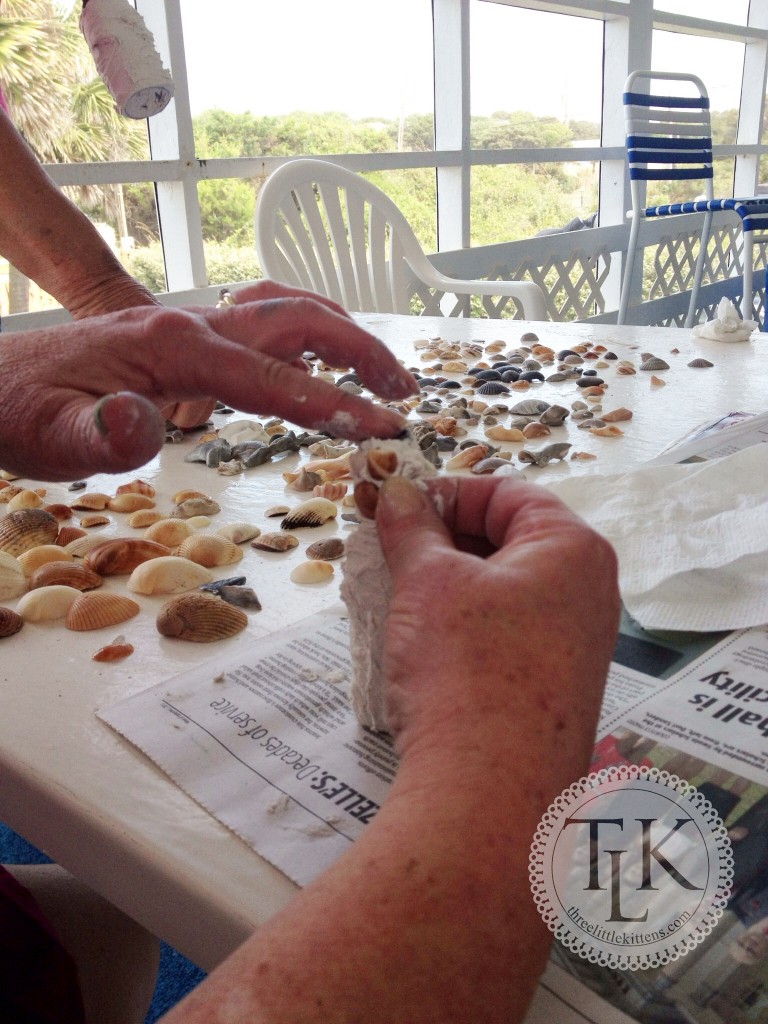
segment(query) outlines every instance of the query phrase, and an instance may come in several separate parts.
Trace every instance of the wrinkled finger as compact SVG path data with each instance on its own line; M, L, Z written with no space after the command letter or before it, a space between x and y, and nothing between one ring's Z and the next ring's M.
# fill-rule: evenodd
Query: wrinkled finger
M411 579L421 563L426 563L453 546L449 530L438 513L430 497L409 480L400 476L394 476L385 481L380 489L376 510L376 525L383 553L396 590L400 579Z
M214 410L216 405L216 399L203 399L193 401L177 403L173 405L165 407L161 410L166 419L179 429L184 430L189 430L202 425L206 423Z
M236 304L272 299L289 298L307 298L322 304L337 313L348 318L349 314L337 303L326 297L307 290L279 283L269 279L264 279L253 284L238 288L231 294Z

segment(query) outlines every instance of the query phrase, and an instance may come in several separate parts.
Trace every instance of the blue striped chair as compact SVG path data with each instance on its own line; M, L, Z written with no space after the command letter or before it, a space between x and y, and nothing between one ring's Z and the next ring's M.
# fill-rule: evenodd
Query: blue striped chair
M743 285L742 318L753 318L754 302L752 283L754 234L768 231L768 197L732 198L715 198L713 194L713 158L708 93L701 79L690 74L641 70L631 73L625 84L623 100L625 111L627 157L632 197L632 222L623 278L618 323L625 323L634 264L637 256L640 224L644 218L683 214L705 214L690 300L685 326L692 326L697 305L713 214L717 212L733 211L741 217L743 238ZM685 202L645 207L645 182L690 180L702 182L704 197ZM651 80L689 84L688 95L665 95L664 84L658 94L652 92Z

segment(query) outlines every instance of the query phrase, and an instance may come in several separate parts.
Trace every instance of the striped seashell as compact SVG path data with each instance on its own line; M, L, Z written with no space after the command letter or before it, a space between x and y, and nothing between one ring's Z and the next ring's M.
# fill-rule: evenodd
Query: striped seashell
M337 559L341 557L345 554L345 542L340 538L332 537L315 542L307 547L306 552L307 559L329 561Z
M129 597L104 591L94 591L80 594L70 607L65 622L67 628L76 631L89 631L115 625L136 616L140 610L139 604Z
M222 536L198 533L194 534L182 541L177 550L178 555L207 568L234 564L242 559L243 553L236 543Z
M204 583L212 582L213 574L209 569L186 558L175 556L165 556L151 559L137 566L128 579L127 587L130 591L143 594L177 594L194 589Z
M687 363L687 366L691 368L709 368L715 366L712 362L702 357L697 357Z
M147 482L140 479L137 479L128 483L118 486L116 490L116 495L131 493L136 493L147 496L151 498L155 497L156 492L154 487Z
M28 587L28 582L21 565L15 557L5 552L0 551L0 600L10 600L24 593Z
M500 381L491 380L487 380L478 387L476 393L485 396L492 396L496 395L509 394L509 389L506 384Z
M171 549L175 549L187 537L191 535L192 530L187 521L180 519L172 519L164 518L146 528L143 535L144 539L162 544Z
M118 494L109 501L107 507L110 511L130 513L143 509L151 509L155 507L155 503L153 499L146 495L138 493L129 492L127 493Z
M16 612L6 607L0 607L0 639L6 638L16 634L22 627L24 623L24 619Z
M52 515L39 508L18 510L7 514L0 521L0 550L15 556L31 548L41 544L49 544L54 542L59 528L57 519Z
M277 552L284 552L290 549L297 547L299 542L294 536L286 533L263 533L257 538L251 541L251 547L258 550Z
M102 577L92 570L79 563L71 562L49 562L37 568L29 577L29 590L45 586L60 585L75 588L82 592L98 588L103 582Z
M150 559L171 555L170 549L159 543L140 538L115 538L103 542L88 553L82 565L102 576L129 575L139 565Z
M60 546L65 547L71 542L76 539L88 536L86 531L79 527L71 526L65 526L60 528L56 538L55 543Z
M640 364L639 369L643 371L660 371L670 369L669 364L661 358L650 354L645 354L646 356Z
M288 530L292 529L317 527L335 517L339 513L336 504L328 499L313 497L293 508L281 522L281 529Z
M83 558L92 550L104 542L104 537L97 534L93 534L89 535L85 534L65 544L64 549L70 553L76 558Z
M18 614L28 622L42 622L66 617L74 601L82 595L78 589L64 585L49 585L31 590L20 598L17 607Z
M335 501L344 497L348 488L346 484L334 481L328 481L318 485L313 488L313 496L320 497Z
M192 594L184 594L166 603L158 614L156 622L158 632L164 636L195 642L214 642L231 637L242 631L248 625L248 617L243 610L216 597L197 592Z
M30 577L35 570L44 565L53 562L69 562L73 561L73 555L62 547L55 544L37 545L16 557L26 577Z
M69 505L61 503L51 503L43 506L44 510L55 516L56 519L60 522L66 521L72 518L72 511Z

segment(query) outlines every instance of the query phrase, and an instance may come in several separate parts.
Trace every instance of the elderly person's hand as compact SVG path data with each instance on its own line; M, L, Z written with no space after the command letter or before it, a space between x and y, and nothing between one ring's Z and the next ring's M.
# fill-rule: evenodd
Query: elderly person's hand
M201 400L212 393L244 412L281 416L298 425L354 439L396 435L404 424L399 414L309 375L301 362L302 353L310 349L331 365L354 366L369 389L386 399L404 398L416 388L412 377L377 340L328 305L302 294L199 312L143 306L58 327L0 336L2 419L0 429L0 467L40 479L65 480L99 471L117 472L139 467L156 454L165 439L163 409L173 402Z

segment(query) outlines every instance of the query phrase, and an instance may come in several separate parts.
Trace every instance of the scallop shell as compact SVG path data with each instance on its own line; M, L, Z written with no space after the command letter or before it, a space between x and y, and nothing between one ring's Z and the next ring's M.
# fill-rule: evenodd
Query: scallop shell
M0 600L9 600L22 594L27 590L28 582L21 565L15 557L5 552L0 551Z
M107 508L112 511L130 513L144 509L151 509L155 507L155 502L151 497L138 493L129 492L118 494L108 502Z
M291 535L286 533L263 533L257 538L251 541L251 547L260 550L282 552L298 546L298 539Z
M88 492L81 495L74 501L69 504L71 508L78 511L102 511L106 509L111 499L111 496L100 492Z
M29 577L29 590L45 586L62 585L74 588L82 592L98 588L104 582L99 574L79 563L69 562L49 562L36 569Z
M205 497L196 497L192 498L188 498L176 504L171 513L171 518L176 518L187 519L198 516L208 516L213 515L221 511L221 507L215 500Z
M509 389L502 381L488 380L481 384L477 389L476 393L480 395L489 396L509 394Z
M202 534L194 534L182 541L177 550L177 554L181 557L186 558L200 565L210 568L218 566L234 564L242 559L243 553L236 543L222 536Z
M7 511L10 512L22 509L40 508L43 504L43 498L33 490L28 489L24 489L20 491L7 502Z
M136 493L147 496L151 498L155 496L156 492L154 487L147 482L140 479L137 479L126 484L118 486L116 490L116 495L131 493Z
M186 538L191 535L192 530L187 521L180 519L169 519L165 518L147 527L143 535L144 539L152 541L163 545L170 549L175 549Z
M101 543L86 555L83 563L85 567L103 576L128 575L139 565L150 559L167 556L171 553L169 548L159 543L137 538L115 538Z
M40 567L50 562L71 562L74 556L62 547L54 544L49 544L38 546L20 554L17 559L23 570L24 574L28 577Z
M128 515L125 522L127 526L138 529L143 528L147 528L157 522L165 518L163 514L153 509L140 509Z
M37 622L47 621L65 617L76 599L82 596L80 590L66 585L48 585L31 590L20 598L17 607L17 611L26 621Z
M158 614L156 622L158 631L161 635L196 642L213 642L233 636L242 631L248 625L248 617L241 609L218 598L200 592L191 594L184 594L166 603Z
M641 363L639 369L645 371L657 371L666 370L670 368L668 363L660 357L648 354L646 358Z
M325 498L313 497L293 508L281 522L281 529L287 530L301 528L312 528L317 527L333 518L339 513L335 503Z
M714 366L714 364L705 358L701 357L697 357L687 363L687 366L691 368L709 368Z
M136 601L123 595L102 591L94 591L80 594L72 604L67 614L65 623L68 628L75 631L93 630L115 625L131 618L139 613L140 607Z
M22 627L24 623L24 619L16 612L6 607L0 607L0 639L6 638L11 636L18 632Z
M342 557L345 553L345 542L340 538L333 537L314 542L308 546L305 553L308 559L317 560L330 561Z
M329 579L334 573L334 568L329 562L318 560L301 562L291 571L290 578L292 582L300 584L313 584L323 582Z
M510 413L513 415L537 417L544 413L549 406L549 403L535 399L526 399L519 402L510 409Z
M128 579L127 587L130 591L143 594L177 594L194 589L204 583L211 582L213 575L209 569L185 558L177 556L164 556L146 561L135 568Z
M217 529L216 534L221 537L225 538L235 544L239 544L253 539L259 536L261 532L260 528L254 524L246 522L238 522L225 525Z
M55 541L59 529L58 520L51 514L41 509L24 509L9 513L0 520L0 550L15 556L31 548L41 544L49 544Z

